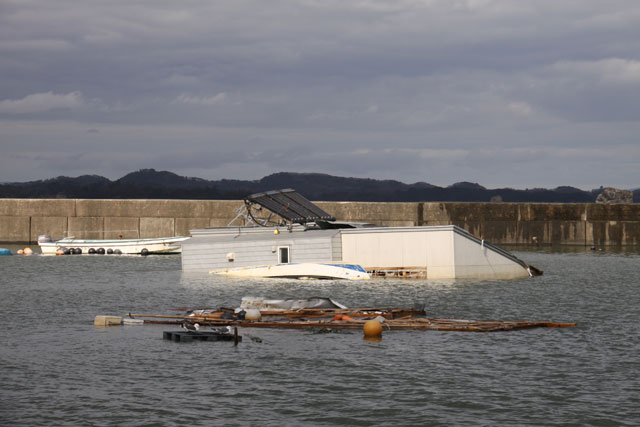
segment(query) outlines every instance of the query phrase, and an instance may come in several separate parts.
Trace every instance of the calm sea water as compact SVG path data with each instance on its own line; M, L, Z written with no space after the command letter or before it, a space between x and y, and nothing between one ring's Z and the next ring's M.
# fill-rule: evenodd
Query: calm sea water
M78 256L55 257L25 256L0 257L0 424L10 426L93 425L97 426L224 425L236 426L423 425L640 425L640 254L580 251L569 253L515 251L517 256L546 271L543 277L509 281L419 281L373 280L368 282L233 280L181 273L179 256L141 257ZM361 331L325 334L302 331L253 329L239 331L263 338L262 344L246 339L238 345L208 342L178 343L163 340L162 332L175 327L158 325L93 328L95 315L123 315L129 312L171 314L170 308L238 306L243 295L273 298L327 296L349 306L410 306L425 304L430 317L577 322L578 328L525 330L484 334L480 333L405 331L385 332L381 342L364 341Z

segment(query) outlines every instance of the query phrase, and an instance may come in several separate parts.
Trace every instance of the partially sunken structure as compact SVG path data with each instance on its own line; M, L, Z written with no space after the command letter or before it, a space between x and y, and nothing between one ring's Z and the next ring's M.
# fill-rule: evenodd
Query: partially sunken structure
M373 224L341 222L291 189L249 195L229 226L191 230L192 238L182 244L182 270L188 272L207 272L226 268L293 263L346 263L360 265L374 277L417 277L431 279L456 278L491 279L509 279L542 274L542 272L506 251L477 238L463 229L453 225L408 227L380 227Z

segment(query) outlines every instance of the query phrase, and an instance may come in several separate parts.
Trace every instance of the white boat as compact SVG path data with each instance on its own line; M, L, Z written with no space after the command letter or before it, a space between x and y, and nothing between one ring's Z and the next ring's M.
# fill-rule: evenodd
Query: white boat
M55 255L59 250L74 249L78 253L87 254L91 253L106 254L155 254L180 253L182 248L180 244L191 237L189 236L168 237L160 238L128 239L112 239L108 240L102 239L78 239L70 237L52 241L46 236L40 236L38 240L39 245L43 254ZM77 251L78 247L81 251Z
M213 275L221 275L239 277L283 278L308 279L336 279L359 280L367 280L371 278L362 266L354 264L338 263L284 263L282 264L248 266L229 268L211 270L209 273Z

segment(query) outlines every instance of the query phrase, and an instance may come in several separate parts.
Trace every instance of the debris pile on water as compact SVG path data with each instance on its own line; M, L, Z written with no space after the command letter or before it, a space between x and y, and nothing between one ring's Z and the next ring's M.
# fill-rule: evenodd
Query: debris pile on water
M322 330L363 329L367 333L377 335L381 330L413 330L469 332L495 332L544 327L551 328L575 327L577 323L562 323L546 321L475 320L427 317L424 308L401 308L367 307L348 308L342 305L318 307L318 298L310 299L311 309L297 301L295 309L274 307L270 302L267 309L259 310L259 315L246 316L248 310L258 310L254 308L228 308L187 310L181 315L147 314L127 314L126 319L143 320L144 324L163 324L180 326L186 322L203 326L227 326L251 328L297 329ZM98 318L106 318L101 326L120 324L114 319L109 319L110 316L97 316L95 322L98 326ZM373 327L371 321L379 322L381 328Z

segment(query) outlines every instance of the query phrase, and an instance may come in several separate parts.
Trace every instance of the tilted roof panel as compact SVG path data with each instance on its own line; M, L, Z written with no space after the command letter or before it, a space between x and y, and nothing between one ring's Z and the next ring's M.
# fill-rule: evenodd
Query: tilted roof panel
M292 189L285 189L281 190L258 193L247 196L246 201L258 204L289 221L302 224L315 221L316 220L335 221L334 217L321 209Z

